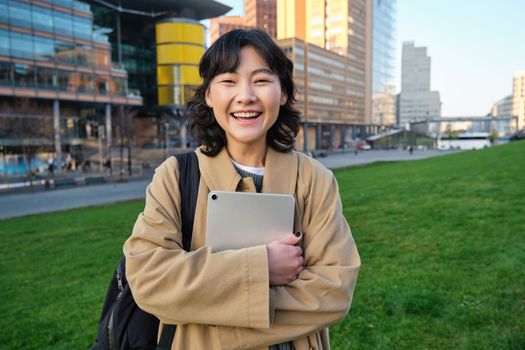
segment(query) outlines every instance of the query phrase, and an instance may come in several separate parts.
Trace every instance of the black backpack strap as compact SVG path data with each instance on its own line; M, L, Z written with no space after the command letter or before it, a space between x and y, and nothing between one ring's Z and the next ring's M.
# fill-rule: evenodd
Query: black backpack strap
M200 173L197 156L194 152L175 154L179 164L179 188L181 196L181 214L182 224L183 246L184 250L189 251L191 246L192 233L198 192L198 188L200 179Z
M176 329L176 325L163 325L161 337L159 342L157 346L157 350L170 350L175 335Z
M200 173L197 156L194 152L175 154L178 161L179 167L179 188L181 196L181 212L182 226L183 246L184 250L189 251L191 247L191 243L193 227L200 177ZM176 331L176 325L163 325L162 331L157 350L170 350Z

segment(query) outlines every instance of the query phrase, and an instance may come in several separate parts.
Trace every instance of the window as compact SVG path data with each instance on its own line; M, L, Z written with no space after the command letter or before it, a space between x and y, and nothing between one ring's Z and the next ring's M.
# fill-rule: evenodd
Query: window
M75 64L75 60L74 53L75 45L74 43L61 40L56 40L55 49L55 58L57 62L71 65Z
M93 47L90 45L81 45L83 46L78 45L76 48L75 52L75 56L74 60L77 65L86 66L93 66L93 58L92 60L93 52Z
M54 30L55 34L61 35L63 36L72 37L72 31L73 25L72 18L71 14L66 13L58 11L54 10L56 11L53 11L54 17Z
M56 87L56 72L54 69L41 67L37 67L36 70L37 87L41 89L45 89L54 90Z
M0 23L8 23L8 15L7 17L8 12L7 1L5 0L0 0Z
M108 86L107 78L98 76L96 78L95 87L96 93L104 95L107 94L107 90Z
M32 66L25 64L15 63L14 68L14 78L15 86L24 87L34 87L34 71Z
M10 35L10 39L11 55L16 57L33 59L33 44L31 35L21 33L11 32Z
M86 40L91 40L92 28L92 23L90 19L82 17L76 16L74 18L74 37Z
M7 62L0 62L0 84L4 86L8 86L12 85L13 81L13 63Z
M31 12L30 5L25 3L10 1L9 4L9 20L10 24L27 28L31 28Z
M117 96L126 96L126 78L121 78L113 77L113 80L112 78L115 88L114 92L113 94Z
M81 73L80 75L80 79L78 89L79 92L84 92L93 93L95 90L95 83L93 75L88 73Z
M51 32L53 31L53 15L52 10L47 9L42 7L33 6L32 16L33 20L33 28L40 31Z
M75 79L72 75L71 78L69 72L62 70L58 70L56 74L57 85L59 90L62 91L74 90L73 86L70 89L69 85L70 77L72 81L76 80Z
M4 55L8 56L9 54L9 33L5 30L0 30L0 55Z
M35 37L34 50L35 58L36 60L51 61L53 58L55 48L53 39L41 37Z
M52 0L52 3L56 5L71 9L72 7L73 9L73 0Z

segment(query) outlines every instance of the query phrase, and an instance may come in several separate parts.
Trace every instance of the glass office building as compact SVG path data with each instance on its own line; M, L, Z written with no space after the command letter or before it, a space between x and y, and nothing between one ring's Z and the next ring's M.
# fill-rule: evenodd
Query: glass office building
M107 130L106 145L111 148L111 115L118 106L142 106L142 99L138 92L131 92L127 85L128 77L126 71L111 62L111 47L105 34L107 29L95 26L89 4L70 0L25 1L15 0L0 0L0 129L0 144L3 161L2 168L6 174L11 155L17 156L31 135L21 136L8 127L11 119L26 118L30 124L37 118L54 127L53 133L41 141L43 151L52 152L60 165L63 152L70 152L81 158L83 139L97 136L101 125ZM21 99L32 102L20 103Z
M53 126L53 134L46 140L42 140L43 148L59 160L65 152L81 152L84 144L92 138L96 144L98 138L103 137L104 158L111 158L112 139L118 132L117 117L134 109L134 115L151 121L151 126L159 125L155 118L159 119L155 26L160 20L183 18L194 21L222 15L231 8L211 0L161 0L140 2L129 0L88 0L84 1L66 0L0 0L0 162L6 162L7 155L20 153L24 140L11 133L6 126L9 118L31 115L48 121ZM31 110L18 110L21 100L31 100ZM4 168L0 165L0 177ZM145 128L142 122L139 131Z
M372 103L372 123L382 125L391 125L395 123L395 59L396 41L395 37L396 27L396 0L372 0Z
M117 103L141 105L141 98L128 99L127 72L112 64L110 58L111 49L103 28L94 28L93 17L89 5L75 1L60 0L31 2L27 1L0 0L0 82L2 89L1 95L53 98L69 100L111 102L112 98L120 98ZM25 94L17 88L32 89L32 93ZM8 94L6 88L11 88L11 94Z

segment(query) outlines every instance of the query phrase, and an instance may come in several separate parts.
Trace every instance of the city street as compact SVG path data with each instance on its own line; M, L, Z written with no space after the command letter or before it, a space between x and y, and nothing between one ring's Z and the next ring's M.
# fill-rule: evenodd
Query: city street
M31 193L6 193L0 194L0 219L3 219L41 213L60 211L75 208L105 204L144 198L146 188L150 180L142 180L144 179L127 182L85 186ZM447 154L451 152L430 150L422 151L416 151L411 155L406 151L377 151L372 150L368 151L361 151L356 155L351 152L332 154L326 157L317 158L319 161L329 168L334 169L371 163L379 161L404 161L422 159Z

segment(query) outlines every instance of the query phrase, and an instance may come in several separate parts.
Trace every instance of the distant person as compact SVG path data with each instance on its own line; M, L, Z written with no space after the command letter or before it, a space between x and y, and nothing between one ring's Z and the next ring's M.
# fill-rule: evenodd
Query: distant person
M110 159L106 159L103 164L103 166L107 169L105 170L109 173L111 173L111 161Z
M66 154L65 163L65 168L69 173L72 169L72 157L70 153L69 152Z
M50 156L49 156L47 161L48 163L48 171L51 176L55 175L54 174L55 165L54 164L54 158Z
M336 179L330 171L307 155L292 150L299 129L300 115L294 106L293 64L265 32L255 29L230 31L217 40L205 53L199 65L202 82L188 106L189 130L202 145L196 150L201 174L191 249L191 253L182 249L181 235L180 196L178 185L179 168L176 158L171 157L158 167L147 191L144 211L138 216L131 236L124 245L127 278L137 304L146 311L158 317L162 323L177 324L173 349L282 349L286 350L329 349L328 327L345 318L350 306L360 264L360 259L348 225L344 217ZM282 193L292 193L296 198L295 234L290 232L289 237L263 245L214 253L205 240L207 196L213 190Z
M413 147L411 144L408 148L409 154L412 155L413 153Z
M91 163L89 159L88 160L84 160L82 163L82 171L85 173L91 170Z

